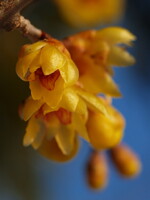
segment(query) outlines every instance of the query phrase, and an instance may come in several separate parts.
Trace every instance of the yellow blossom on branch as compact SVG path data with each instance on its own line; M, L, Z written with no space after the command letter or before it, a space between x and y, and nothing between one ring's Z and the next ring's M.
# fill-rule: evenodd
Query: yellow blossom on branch
M93 30L82 32L69 37L64 40L63 41L66 47L69 51L73 60L78 68L79 72L79 81L81 86L86 90L95 94L102 93L115 97L120 96L120 91L115 83L112 78L113 73L112 68L114 66L126 66L133 65L135 61L134 57L125 50L125 46L130 46L133 40L135 40L135 36L127 30L122 28L116 27L111 27L109 28L105 28L97 31Z
M30 97L26 100L20 112L21 117L25 120L29 120L23 142L25 146L32 145L36 149L43 155L50 159L58 161L66 161L72 158L76 154L78 141L77 136L79 136L85 140L90 143L91 146L97 149L107 149L112 147L119 143L122 138L124 126L124 122L122 117L103 99L88 93L77 87L72 88L68 88L64 90L64 93L58 107L52 108L42 101L38 100L34 100ZM52 148L53 144L57 150L53 155L53 149ZM98 116L98 118L92 117L94 116ZM93 116L90 116L92 112ZM57 155L54 154L58 153Z
M112 21L117 19L122 14L123 8L123 0L54 0L58 6L58 7L64 18L70 25L75 26L79 26L81 27L86 26L90 26L101 23L103 24L108 22L112 22Z
M60 41L50 38L52 39L37 42L33 44L25 45L21 49L17 66L16 70L19 77L23 80L29 82L32 97L34 100L38 100L42 99L44 101L49 105L53 107L57 106L60 100L62 95L63 89L69 86L74 84L78 79L78 72L77 68L71 58L69 53L62 43Z
M87 126L88 136L89 136L90 142L95 149L99 150L112 148L113 147L120 143L122 139L124 131L125 123L123 116L114 108L106 102L107 115L103 115L102 113L98 112L94 112L91 110L89 110L89 114L86 126Z

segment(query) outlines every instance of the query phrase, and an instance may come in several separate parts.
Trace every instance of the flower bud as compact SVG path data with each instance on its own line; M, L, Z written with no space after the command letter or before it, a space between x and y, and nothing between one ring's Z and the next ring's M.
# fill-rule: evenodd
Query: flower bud
M87 178L89 186L94 189L101 189L105 187L107 183L107 176L108 174L107 169L107 165L105 157L103 153L93 152L91 156L87 165Z
M123 176L130 177L136 176L140 172L141 168L141 163L138 157L137 156L128 146L122 144L117 146L111 150L111 157L117 169Z

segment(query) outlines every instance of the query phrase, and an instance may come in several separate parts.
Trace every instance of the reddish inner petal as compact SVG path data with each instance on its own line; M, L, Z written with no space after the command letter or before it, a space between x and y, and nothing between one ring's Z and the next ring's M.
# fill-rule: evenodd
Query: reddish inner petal
M55 86L55 82L56 82L60 75L60 72L58 70L53 73L49 75L44 75L41 68L40 68L36 71L36 75L38 75L40 81L43 87L44 87L49 90L53 90Z
M72 118L71 112L68 111L62 108L59 109L59 110L55 112L56 115L59 120L62 124L66 125L71 123L71 116Z

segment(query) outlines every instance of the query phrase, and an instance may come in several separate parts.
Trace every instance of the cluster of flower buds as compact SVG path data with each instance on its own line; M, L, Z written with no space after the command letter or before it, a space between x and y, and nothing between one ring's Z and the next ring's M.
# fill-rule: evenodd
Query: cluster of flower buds
M110 150L109 149L108 155L111 159L113 163L117 170L123 177L130 178L134 177L138 175L141 169L141 165L140 161L138 157L128 146L124 144L121 144L114 147ZM90 187L94 189L103 189L106 185L108 182L108 165L106 157L106 154L103 152L94 151L91 155L87 164L87 171L86 169L87 175L87 180Z
M123 135L125 124L123 116L111 105L110 98L122 96L116 84L112 79L113 73L112 66L123 66L132 65L135 61L133 57L125 50L125 46L130 46L135 38L135 36L125 29L117 27L111 27L96 31L97 30L86 31L69 37L61 41L51 38L31 44L23 46L20 52L16 70L19 77L23 80L29 82L29 86L31 91L31 96L26 99L24 103L20 108L20 117L28 122L25 135L22 143L26 146L32 145L34 149L37 149L41 154L50 159L61 162L66 161L74 157L77 152L79 145L79 137L85 139L94 149L99 150L108 149L113 147L120 143Z

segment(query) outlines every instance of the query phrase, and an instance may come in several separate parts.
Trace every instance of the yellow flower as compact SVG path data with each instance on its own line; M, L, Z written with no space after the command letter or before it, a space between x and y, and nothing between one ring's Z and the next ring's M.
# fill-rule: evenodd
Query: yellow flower
M123 116L114 108L111 105L107 104L107 115L103 115L102 113L98 112L94 112L90 110L89 111L88 119L86 124L89 138L90 142L94 148L98 150L107 149L111 148L117 145L121 140L123 136L123 133L125 124Z
M100 23L105 23L110 22L114 20L119 17L122 12L123 5L123 1L121 0L55 0L59 8L61 13L64 18L70 25L83 27L84 26L91 26Z
M100 112L104 116L107 112L103 100L93 95L88 93L77 87L71 88L65 88L61 100L56 108L52 108L47 104L41 100L33 100L31 96L25 101L23 106L20 109L21 118L25 120L29 120L26 130L26 133L24 137L24 142L23 142L25 146L32 145L36 149L38 149L40 153L49 158L58 161L66 161L72 158L76 154L78 145L77 135L81 137L88 142L90 142L89 135L87 131L86 124L88 117L88 108L94 111ZM56 149L53 154L52 148Z
M80 85L87 91L91 92L95 94L102 93L115 97L120 96L120 92L117 86L112 79L113 72L112 70L112 66L126 66L134 64L135 60L133 56L128 53L122 45L126 46L130 46L132 41L135 40L135 36L125 29L117 27L111 27L109 28L105 28L101 30L97 31L96 30L86 31L72 36L68 38L63 41L66 47L69 51L73 60L77 66L79 71L79 81Z
M39 100L41 99L49 105L49 106L54 107L58 104L62 96L63 89L74 84L78 79L78 72L77 68L70 57L69 53L62 43L57 40L53 39L48 40L40 41L33 44L25 45L22 47L16 69L18 75L21 79L25 81L29 81L31 92L32 98L35 100Z
M141 170L141 163L137 155L126 145L125 144L121 144L111 149L110 153L112 160L118 171L122 175L126 177L131 177L135 176L139 174Z

